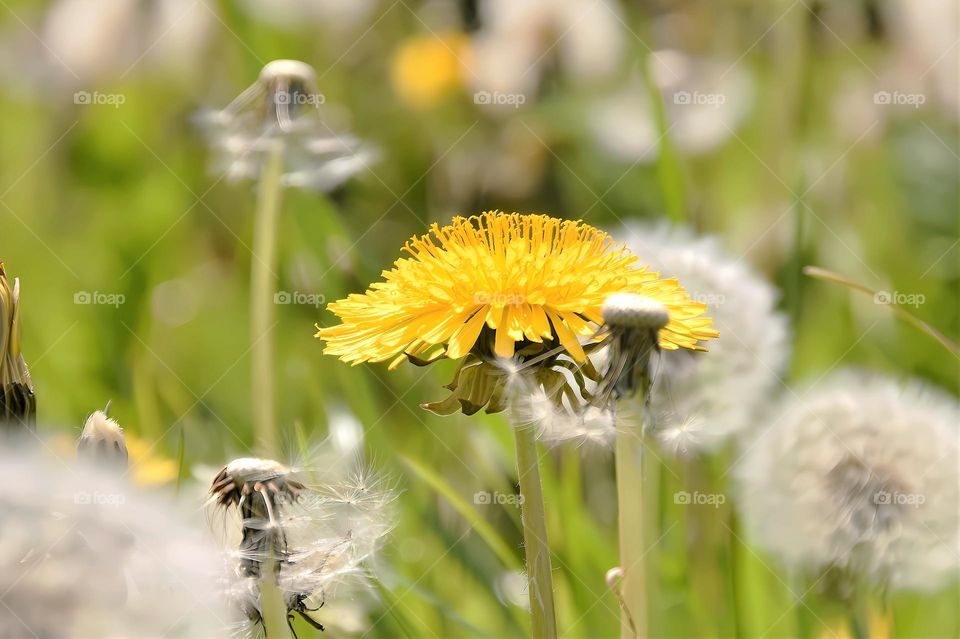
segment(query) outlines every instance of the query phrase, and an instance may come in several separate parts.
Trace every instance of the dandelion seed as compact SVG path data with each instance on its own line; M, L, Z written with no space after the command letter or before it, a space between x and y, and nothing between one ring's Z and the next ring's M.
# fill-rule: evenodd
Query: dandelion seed
M407 360L422 366L441 358L464 359L448 389L454 392L445 400L423 406L439 414L474 413L485 407L489 413L504 410L505 360L525 368L534 364L544 388L568 387L560 371L550 369L555 364L580 377L592 374L587 354L598 347L603 304L613 293L636 293L661 302L669 312L669 321L657 334L660 348L703 350L702 342L717 335L703 315L705 306L690 299L678 283L637 266L637 258L605 233L586 224L539 215L489 212L469 218L457 217L447 226L432 225L430 234L412 238L403 248L410 256L398 260L382 282L374 283L367 292L328 305L343 323L319 330L317 336L326 342L325 352L351 364L392 360L391 368ZM571 363L557 359L563 354Z
M629 225L621 232L631 249L663 274L677 277L695 300L704 303L723 337L712 343L709 357L685 351L664 352L658 359L650 400L653 434L669 447L682 441L690 454L713 448L730 437L749 434L780 387L790 352L787 318L775 310L778 294L774 287L742 262L726 255L714 239L693 236L688 230L673 227Z
M20 287L19 278L15 278L12 288L0 261L0 426L6 425L11 428L23 426L34 428L36 412L36 399L30 374L23 356L20 317Z
M215 153L214 170L234 180L259 178L271 155L280 147L285 169L281 178L282 186L330 191L369 165L377 156L372 147L347 134L337 132L320 116L325 99L318 89L315 71L305 63L293 60L277 60L267 64L254 84L244 91L223 110L201 114L200 120Z
M229 617L226 603L218 595L225 570L219 551L205 541L206 535L193 513L184 512L161 493L141 493L112 473L90 465L70 466L33 448L7 447L0 449L0 465L4 470L4 481L0 490L0 511L4 515L0 533L0 586L4 605L0 607L0 636L75 637L137 637L146 634L161 636L222 637Z
M96 464L112 465L124 469L128 466L128 454L123 430L116 421L108 417L110 402L103 411L96 411L87 418L79 441L77 445L77 454L79 459Z
M837 569L853 583L862 579L895 589L932 590L955 578L960 564L960 473L957 463L960 453L957 425L960 421L960 407L953 398L915 382L903 383L872 375L844 371L820 382L823 389L786 403L776 421L749 448L739 472L745 497L740 502L757 541L790 565L815 571Z

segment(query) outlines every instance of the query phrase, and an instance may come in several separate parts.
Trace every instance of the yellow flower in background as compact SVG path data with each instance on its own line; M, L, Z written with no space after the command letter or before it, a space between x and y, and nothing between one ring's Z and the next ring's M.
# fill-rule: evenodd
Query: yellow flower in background
M177 463L174 459L163 456L157 452L156 448L141 438L128 434L126 434L126 443L129 456L130 473L135 484L142 486L158 486L167 484L176 480L178 473Z
M717 336L709 317L703 317L706 305L693 301L675 279L659 279L657 274L637 265L638 258L606 233L584 223L533 214L488 212L471 218L457 217L447 226L433 225L429 234L412 238L403 248L410 256L401 259L363 294L355 294L327 306L343 323L319 330L317 336L327 342L325 352L352 364L393 359L396 366L407 355L417 356L434 345L443 345L426 359L432 360L442 355L457 360L475 349L486 354L510 359L520 345L558 341L578 363L586 360L579 338L593 339L602 320L601 309L608 296L626 291L655 299L667 308L669 321L659 334L660 348L705 350L700 342Z
M178 473L178 467L176 461L159 453L156 447L139 437L126 433L124 435L129 461L129 476L134 484L145 487L153 487L165 485L175 481ZM63 432L52 436L49 443L49 449L58 459L65 460L73 458L76 452L76 439L67 433Z
M466 35L459 33L450 33L438 36L430 35L413 37L407 40L395 54L392 63L391 75L394 91L403 102L412 108L426 110L435 106L455 89L463 86L463 70L469 54L469 41Z

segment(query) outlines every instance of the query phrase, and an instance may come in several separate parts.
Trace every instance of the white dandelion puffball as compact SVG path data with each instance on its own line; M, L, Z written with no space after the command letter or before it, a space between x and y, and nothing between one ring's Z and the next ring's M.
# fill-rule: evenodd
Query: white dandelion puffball
M680 454L714 448L731 436L748 432L761 414L764 407L780 388L789 357L789 334L786 317L775 310L778 294L775 288L744 263L725 254L713 238L695 237L688 230L664 226L627 225L620 235L642 262L665 278L676 277L694 300L705 303L720 336L709 344L709 352L664 351L652 365L654 380L650 401L654 431L664 445Z
M0 591L4 605L0 607L0 637L84 637L220 637L229 622L229 612L218 596L225 569L219 550L207 544L202 519L195 510L184 513L160 494L144 494L115 477L115 467L100 472L88 464L74 465L25 447L14 447L5 442L0 457L5 479L0 486Z
M898 589L933 590L957 576L960 564L960 406L954 398L914 381L901 383L891 379L849 371L829 376L803 397L787 402L775 423L749 449L738 471L744 496L740 502L749 528L757 542L792 566L816 570L839 568L876 583Z

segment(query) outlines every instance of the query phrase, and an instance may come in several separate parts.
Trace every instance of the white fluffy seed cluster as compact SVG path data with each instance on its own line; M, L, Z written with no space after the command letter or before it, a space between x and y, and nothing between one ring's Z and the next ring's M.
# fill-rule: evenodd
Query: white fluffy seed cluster
M664 277L676 277L695 301L705 302L721 337L710 342L708 354L683 350L662 352L655 369L650 401L654 432L664 445L681 454L711 449L735 435L749 439L751 431L782 386L780 379L784 373L790 354L787 319L775 310L778 295L775 288L742 261L726 255L713 238L694 237L688 230L666 226L627 225L619 235L642 261Z
M805 395L785 403L771 427L750 444L739 472L742 490L740 503L750 530L759 543L790 565L816 571L836 567L894 589L934 590L956 576L960 563L960 435L960 407L955 399L923 385L848 371L830 376Z
M6 442L0 453L4 477L0 494L0 588L4 605L0 607L0 636L79 637L183 636L221 638L229 620L229 610L218 594L225 572L220 552L211 545L195 512L183 512L162 495L141 493L115 477L115 472L102 471L88 465L76 466L39 452L33 447L18 447Z

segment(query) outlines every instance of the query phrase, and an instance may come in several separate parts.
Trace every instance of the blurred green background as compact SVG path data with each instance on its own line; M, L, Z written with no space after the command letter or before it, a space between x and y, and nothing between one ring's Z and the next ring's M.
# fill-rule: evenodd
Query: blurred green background
M36 385L41 429L76 435L85 415L113 400L112 415L143 445L140 457L175 458L183 437L186 477L198 463L214 466L251 449L249 290L255 184L226 180L208 170L210 155L194 117L203 108L220 108L253 82L266 61L295 58L314 65L328 121L380 147L381 159L331 195L288 189L282 217L277 290L337 299L363 289L393 263L405 238L455 214L494 209L543 212L583 220L616 234L623 221L668 219L720 237L726 248L779 285L794 334L791 381L850 364L921 378L957 393L958 362L938 344L866 297L800 275L806 263L827 267L872 288L915 297L909 310L955 339L958 332L958 25L956 4L937 0L871 1L584 2L198 1L0 2L3 61L0 65L0 257L22 286L24 349ZM354 417L363 425L370 462L399 479L399 526L385 554L383 601L364 612L371 636L516 636L524 633L519 512L513 504L474 504L476 491L515 493L511 432L502 417L435 417L416 405L440 397L453 367L348 367L322 355L313 326L333 321L321 304L277 305L276 343L279 420L291 450L295 423L314 440L326 436L329 423ZM657 516L651 632L659 636L839 636L847 632L826 600L811 603L815 616L794 599L807 588L747 547L733 553L718 522L732 506L692 515L670 503ZM611 457L603 451L571 448L552 452L543 468L561 627L567 637L615 635L618 608L603 579L616 560L614 492ZM959 636L957 589L932 597L898 597L876 623L895 636ZM750 576L749 603L736 616L728 580L737 565ZM721 475L729 458L722 454L696 463ZM683 481L697 482L695 469L679 468Z

